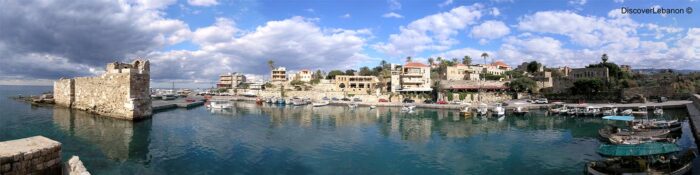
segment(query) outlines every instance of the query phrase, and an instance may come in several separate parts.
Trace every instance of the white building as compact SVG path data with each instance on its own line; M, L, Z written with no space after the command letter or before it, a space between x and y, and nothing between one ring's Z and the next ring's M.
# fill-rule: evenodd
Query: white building
M430 66L417 62L410 62L403 66L392 64L391 67L391 92L428 92L432 91L431 85L430 70Z

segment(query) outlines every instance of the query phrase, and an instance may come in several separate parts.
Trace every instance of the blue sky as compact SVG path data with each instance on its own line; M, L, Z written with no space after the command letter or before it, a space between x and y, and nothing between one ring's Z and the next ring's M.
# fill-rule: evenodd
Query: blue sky
M408 55L421 62L430 57L461 58L466 55L481 63L480 54L486 52L495 60L501 60L515 66L525 61L539 61L550 67L568 66L579 67L598 61L601 54L607 53L613 62L630 65L634 68L655 68L700 69L700 29L695 19L700 19L697 13L687 14L621 14L619 8L700 8L698 0L654 1L604 0L538 1L504 0L466 1L456 0L343 0L339 1L313 0L268 1L246 0L55 0L41 1L0 1L7 10L0 12L0 26L14 26L0 32L0 57L6 64L0 67L0 84L27 83L45 83L60 77L100 75L106 63L116 61L130 61L136 58L146 58L152 62L152 79L156 82L177 82L209 84L220 74L226 72L242 72L254 78L265 78L269 69L265 62L270 60L293 71L306 68L315 70L356 69L362 66L376 66L380 59L402 64Z

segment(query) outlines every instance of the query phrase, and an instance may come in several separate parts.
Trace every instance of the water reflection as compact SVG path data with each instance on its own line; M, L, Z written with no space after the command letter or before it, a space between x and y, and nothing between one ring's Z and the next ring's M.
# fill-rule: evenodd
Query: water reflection
M82 111L69 109L62 107L53 107L53 118L54 124L68 135L76 137L87 141L97 146L108 157L120 161L124 161L128 159L142 160L146 160L148 152L148 140L150 133L151 120L146 120L135 123L131 121L113 119L92 114Z

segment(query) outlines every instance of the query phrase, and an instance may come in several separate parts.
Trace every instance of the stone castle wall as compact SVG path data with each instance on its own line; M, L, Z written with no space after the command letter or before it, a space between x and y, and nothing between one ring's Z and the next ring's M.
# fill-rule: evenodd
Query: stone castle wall
M107 65L106 73L96 77L79 77L72 79L63 79L59 80L54 83L54 98L56 98L56 104L76 109L83 110L102 115L129 120L135 120L150 116L152 113L150 95L150 85L149 62L138 60L131 64L115 63L111 63Z

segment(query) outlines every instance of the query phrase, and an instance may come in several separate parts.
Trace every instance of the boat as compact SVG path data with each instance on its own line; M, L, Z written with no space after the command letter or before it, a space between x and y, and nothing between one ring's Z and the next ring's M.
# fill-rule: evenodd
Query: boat
M263 99L259 98L256 99L256 104L260 105L265 101Z
M576 110L575 114L578 116L582 116L585 115L586 109L587 108L589 107L587 106L583 107L577 107Z
M528 113L530 111L526 108L521 106L518 106L513 109L513 113L516 115L524 115Z
M633 114L633 110L631 109L627 109L625 110L624 110L620 113L624 116L629 116Z
M665 142L674 143L675 139L671 138L659 137L646 137L626 136L613 135L608 138L610 142L610 143L617 144L621 144L630 145L647 143L656 142Z
M268 103L273 103L273 98L271 97L269 97L265 99L265 102Z
M477 109L477 115L482 116L486 116L488 112L488 109L487 104L483 103L481 103Z
M549 112L552 114L556 114L560 113L561 109L564 108L565 108L565 106L563 102L553 102L554 105L549 109Z
M296 98L297 99L292 99L291 102L294 106L299 106L308 104L307 102L302 99Z
M663 114L664 113L662 108L658 107L657 106L654 110L654 115L658 116L662 116Z
M569 115L576 115L579 109L575 107L573 107L569 109L568 108L567 113Z
M655 137L657 138L666 137L670 132L670 130L666 129L651 130L641 131L632 131L624 129L619 128L615 126L609 126L599 129L599 136L602 138L609 139L610 137L619 136L630 136L646 138L651 138Z
M633 115L647 115L648 113L647 107L645 106L639 106L637 110L632 112Z
M368 108L373 109L377 108L376 107L375 105L372 105Z
M617 114L617 108L611 105L607 106L606 106L602 108L602 114L606 116L618 115Z
M501 103L496 103L495 105L494 103L494 108L492 110L493 113L492 114L496 116L501 116L505 115L505 109L503 108Z
M472 116L472 112L470 106L468 105L463 106L460 110L460 114L465 117L470 117Z
M677 120L634 120L630 122L630 126L635 130L641 131L646 130L650 130L667 129L673 132L678 131L680 131L682 127L680 122Z
M163 94L162 97L163 100L173 100L177 98L175 95L176 94Z
M403 106L401 110L405 112L412 112L415 107L415 105L409 105L407 106Z
M560 108L559 109L559 114L562 115L567 115L570 110L572 110L572 109L565 105L564 105Z
M597 153L606 157L610 157L603 160L591 161L586 164L586 174L596 175L621 174L660 174L681 175L689 173L692 169L692 164L693 160L696 156L692 150L688 150L681 155L679 155L681 149L676 144L670 143L651 142L635 145L612 145L604 144L599 146Z
M329 104L329 101L322 101L320 102L312 103L313 108L314 107L318 107L325 106Z
M212 109L224 109L231 108L233 106L231 102L230 101L216 100L214 101L210 101L207 107L211 108Z
M283 98L277 98L277 99L276 103L279 104L283 105L286 104L285 99Z

